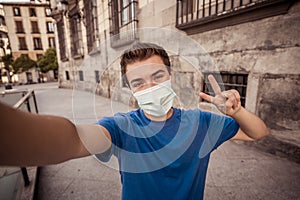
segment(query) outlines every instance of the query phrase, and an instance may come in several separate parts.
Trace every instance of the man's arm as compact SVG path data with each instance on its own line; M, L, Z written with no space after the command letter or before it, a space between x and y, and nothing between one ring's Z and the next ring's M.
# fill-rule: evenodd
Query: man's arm
M200 97L211 103L215 104L220 111L229 116L235 119L238 123L240 127L237 133L232 139L236 139L240 140L251 141L261 138L269 134L269 132L264 122L257 116L247 110L241 106L240 97L238 91L234 90L230 90L222 92L217 82L213 76L209 75L208 79L209 79L211 85L216 95L213 97L204 93L200 93Z
M240 127L239 131L237 133L232 139L232 140L236 140L253 141L257 139L259 139L269 134L269 131L266 126L264 122L258 117L252 113L246 110L245 108L241 107L241 108L234 116L230 116L232 117L237 121Z
M71 159L91 155L91 153L99 153L103 152L109 148L111 143L110 136L108 132L105 128L98 125L75 125L67 119L62 117L42 115L33 114L21 111L0 103L0 128L1 132L0 137L0 165L13 166L39 166L59 163ZM95 147L95 143L99 143L99 146ZM104 138L105 140L100 140Z

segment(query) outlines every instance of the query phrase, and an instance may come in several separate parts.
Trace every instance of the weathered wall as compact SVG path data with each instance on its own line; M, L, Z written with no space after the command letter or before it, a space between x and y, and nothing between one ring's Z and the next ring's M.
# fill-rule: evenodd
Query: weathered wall
M261 86L259 87L258 106L258 111L259 115L263 118L267 125L276 131L300 131L300 103L299 99L300 91L300 75L289 75L291 74L278 75L266 74L261 77Z
M246 101L246 109L258 114L266 121L269 128L275 131L283 130L295 133L299 131L299 104L295 103L299 97L299 91L300 57L300 28L299 24L300 18L300 3L296 2L285 15L280 15L237 25L209 31L188 36L199 43L210 55L220 71L244 73L248 73L248 81ZM109 30L107 1L100 1L98 7L98 24L100 40L99 57L93 69L79 65L80 61L72 60L60 64L61 85L65 87L73 87L75 80L77 88L91 91L104 96L129 104L133 103L129 89L122 87L119 65L119 61L114 59L118 56L116 50L110 47L109 38ZM189 108L196 107L194 99L200 98L196 95L203 87L202 71L198 71L185 60L179 57L179 50L171 54L172 68L172 80L178 96L178 104ZM176 9L176 1L170 0L163 1L141 0L138 5L138 28L153 27L169 28L178 31L175 27ZM101 81L99 85L95 83L94 70L101 70ZM84 72L84 82L78 82L78 69ZM64 72L67 68L70 72L71 81L65 81ZM83 43L86 44L86 34L83 30ZM98 56L85 54L85 59ZM171 43L174 38L164 38ZM187 96L191 98L180 98ZM67 32L67 41L69 36Z
M296 143L300 144L300 116L299 112L300 106L299 101L300 93L299 88L300 64L300 3L298 0L289 10L287 14L267 18L237 25L209 31L202 33L189 36L203 46L206 51L210 54L220 71L244 73L248 73L248 81L246 101L246 108L262 117L266 122L272 133L279 135L284 138L288 138ZM140 8L139 19L139 26L144 27L166 27L174 28L175 24L175 19L176 7L173 1L164 1L164 3L156 1L149 1ZM173 57L173 66L175 70L173 73L173 80L176 84L175 89L179 96L184 96L190 86L194 87L197 92L202 89L203 81L201 77L202 73L195 74L194 68L189 68L187 64L179 58Z

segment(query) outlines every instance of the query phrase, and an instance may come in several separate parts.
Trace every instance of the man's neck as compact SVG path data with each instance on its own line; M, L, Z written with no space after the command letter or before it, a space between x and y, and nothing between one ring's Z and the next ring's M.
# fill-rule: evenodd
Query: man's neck
M152 121L165 121L170 118L173 114L174 111L172 107L165 116L159 117L158 117L148 114L145 112L144 113L147 118Z

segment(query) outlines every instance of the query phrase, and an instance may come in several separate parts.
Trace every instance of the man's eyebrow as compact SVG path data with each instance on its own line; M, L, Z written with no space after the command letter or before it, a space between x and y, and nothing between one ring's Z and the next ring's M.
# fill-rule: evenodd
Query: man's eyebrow
M161 69L157 71L152 74L151 76L154 76L160 73L160 72L164 72L166 71Z

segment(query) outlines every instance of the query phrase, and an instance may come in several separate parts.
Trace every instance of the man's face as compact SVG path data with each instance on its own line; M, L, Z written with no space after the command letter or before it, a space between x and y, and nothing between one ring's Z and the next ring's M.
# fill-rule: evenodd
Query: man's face
M138 61L134 63L130 64L127 65L127 70L126 74L130 87L133 92L136 92L144 90L158 84L166 81L170 79L170 75L167 69L162 60L159 56L155 55L143 61Z

